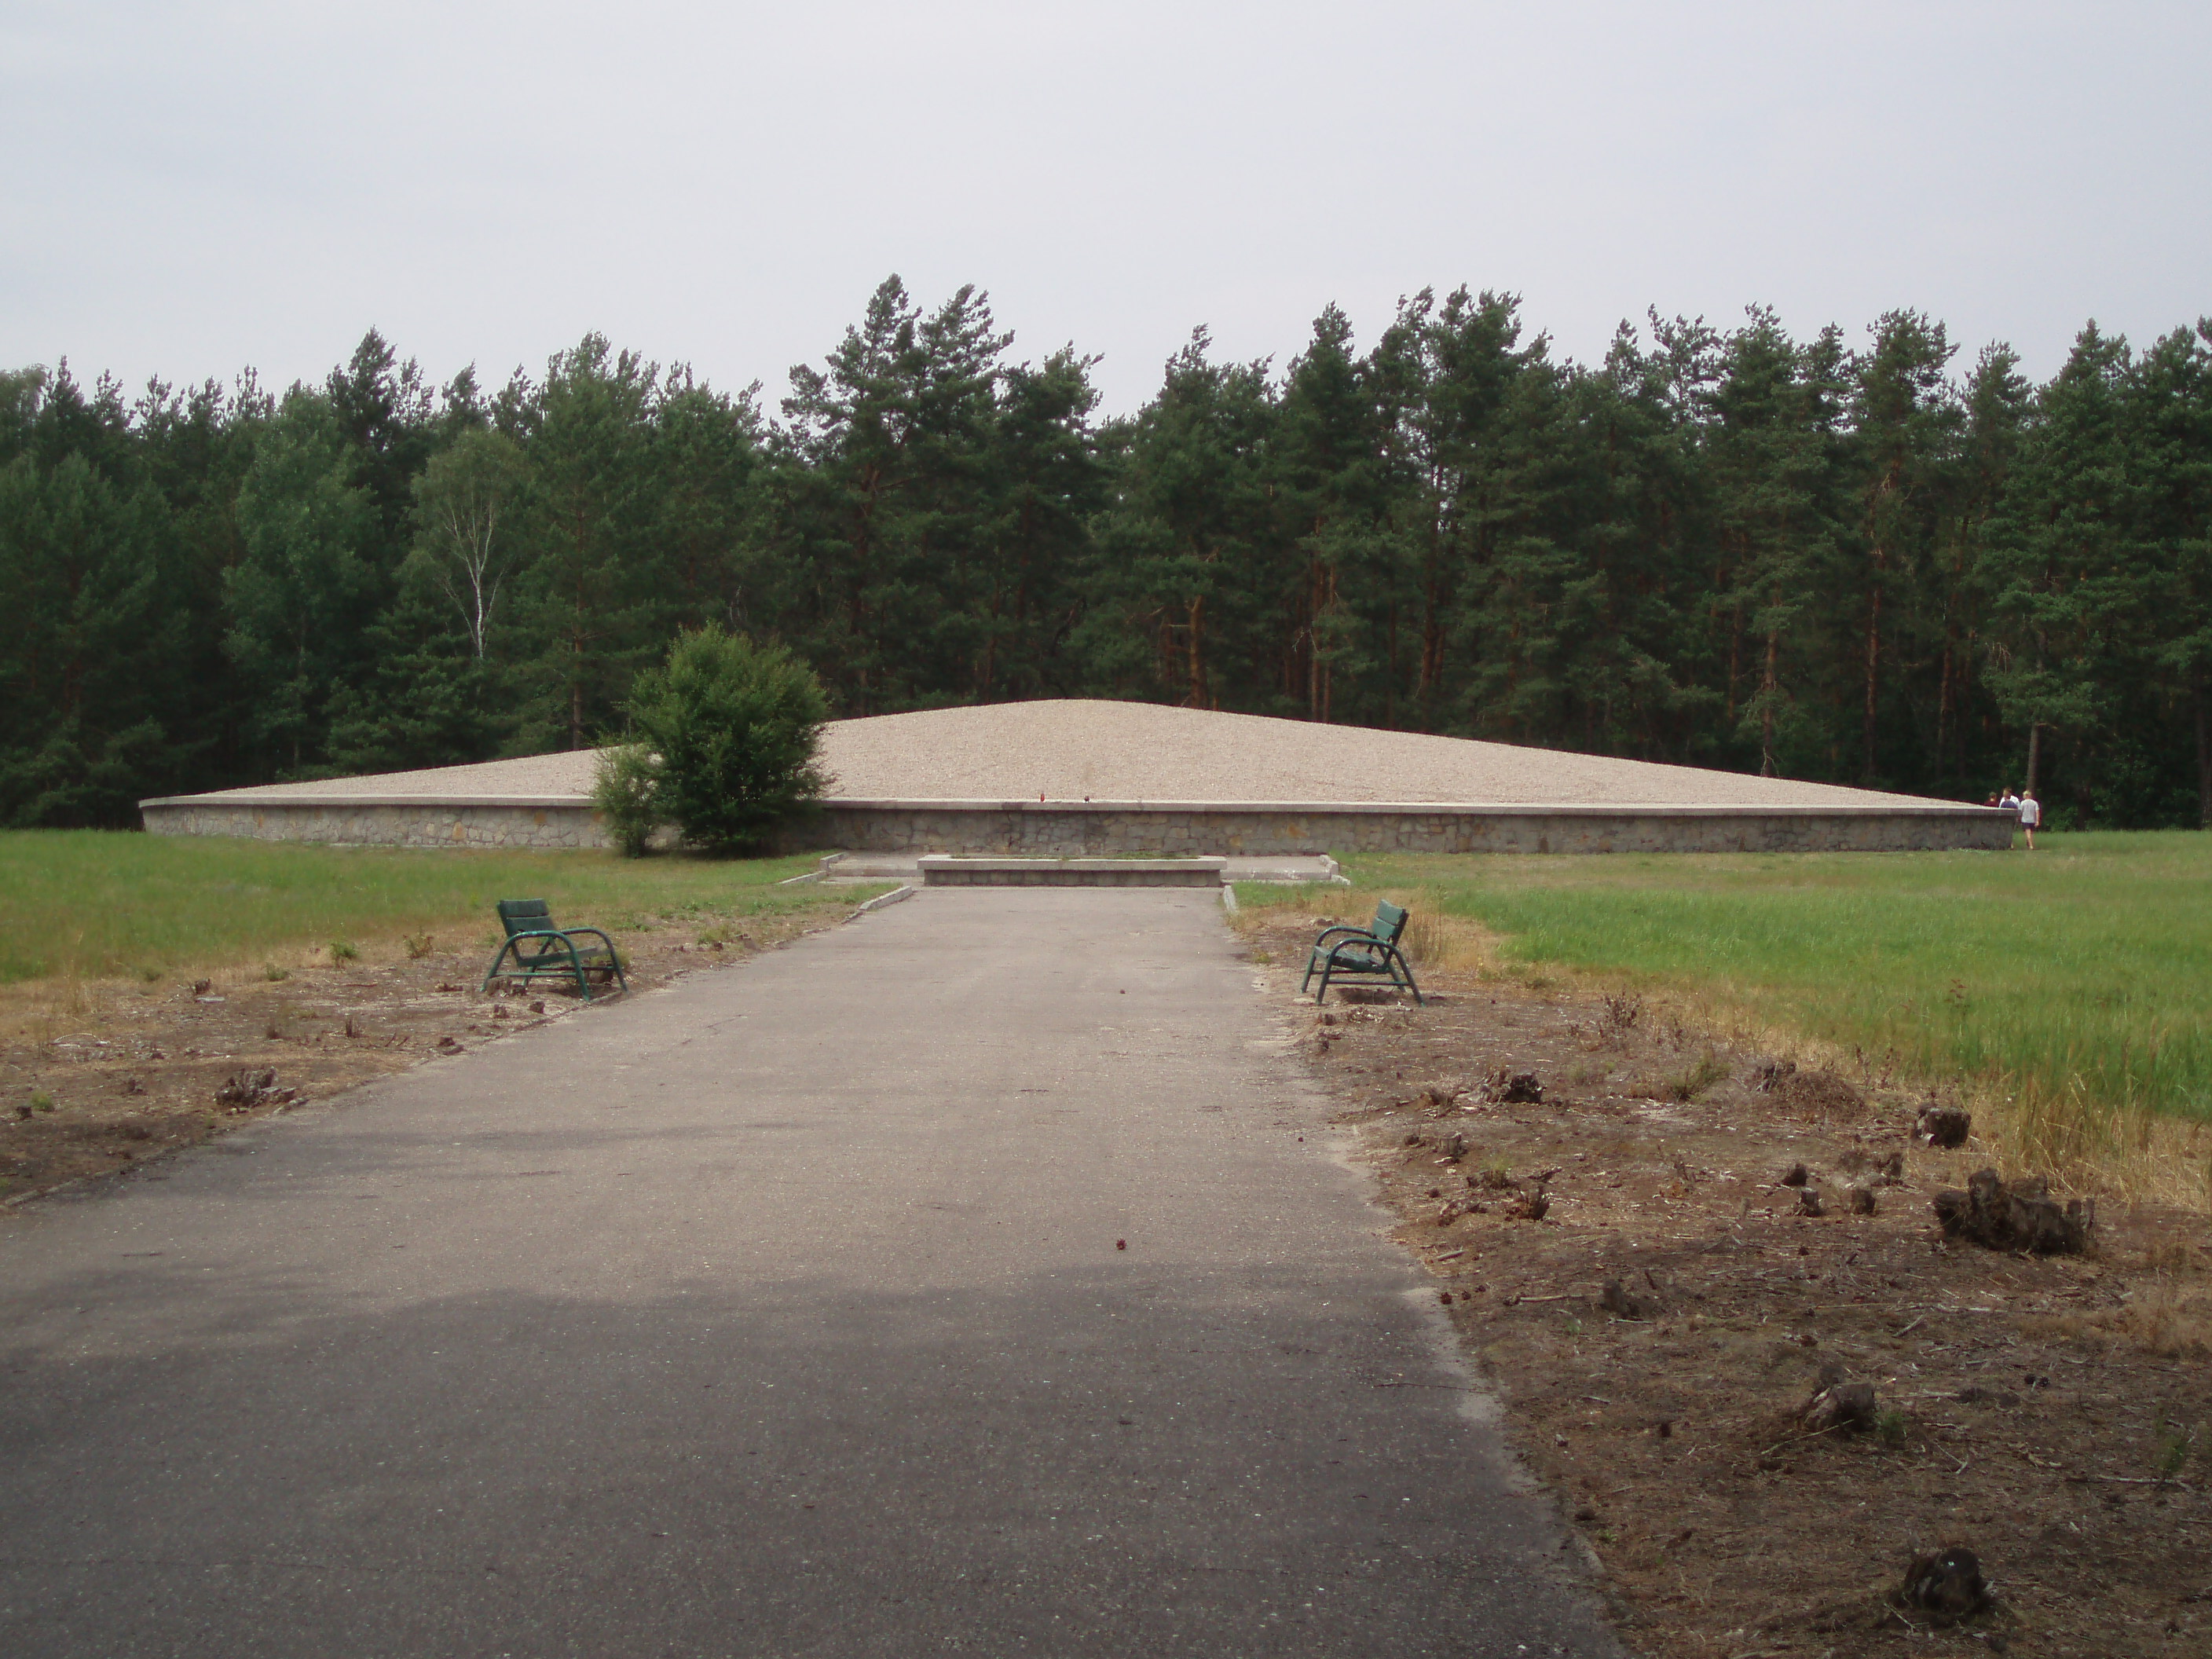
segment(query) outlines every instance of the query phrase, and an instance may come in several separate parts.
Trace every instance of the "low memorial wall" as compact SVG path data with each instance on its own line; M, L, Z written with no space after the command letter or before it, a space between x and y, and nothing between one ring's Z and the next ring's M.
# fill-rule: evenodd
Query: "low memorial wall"
M1342 852L1513 853L1883 851L2008 848L2014 816L1998 809L1945 804L1787 808L1729 805L1521 805L1306 803L899 801L836 799L785 838L787 851L835 848L872 853L995 854L1063 858L1146 854L1241 856ZM149 832L414 847L599 848L611 844L588 802L574 797L323 799L293 794L281 800L215 796L165 798L141 803Z
M142 822L153 834L218 836L356 845L427 847L602 848L612 845L591 805L571 797L520 799L480 799L464 801L398 798L248 801L211 797L177 797L141 802Z

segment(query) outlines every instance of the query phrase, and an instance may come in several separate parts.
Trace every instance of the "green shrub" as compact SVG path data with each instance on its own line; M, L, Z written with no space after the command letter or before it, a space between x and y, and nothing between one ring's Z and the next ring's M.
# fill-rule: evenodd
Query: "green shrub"
M1692 1066L1667 1078L1667 1091L1673 1099L1684 1103L1696 1103L1716 1085L1730 1076L1730 1068L1710 1048Z
M659 817L675 824L689 845L726 854L756 850L773 830L818 795L826 781L813 760L828 702L813 672L781 647L761 646L711 625L678 635L663 667L640 674L628 710L638 741L657 755L659 765L651 795Z
M328 951L333 963L355 960L358 959L360 954L357 947L349 941L338 940L329 943Z
M592 799L619 851L626 857L642 857L663 818L658 803L660 770L657 758L644 744L625 743L602 750L599 757Z

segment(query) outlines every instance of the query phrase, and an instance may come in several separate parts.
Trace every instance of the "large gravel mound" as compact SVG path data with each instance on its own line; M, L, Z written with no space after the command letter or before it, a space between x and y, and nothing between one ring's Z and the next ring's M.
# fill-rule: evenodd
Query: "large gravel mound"
M941 709L835 722L826 729L823 761L835 779L830 795L848 799L1133 801L1802 806L1877 806L1914 799L1856 789L1494 743L1129 702L1063 700ZM586 750L428 770L222 792L229 799L575 799L590 792L593 757Z

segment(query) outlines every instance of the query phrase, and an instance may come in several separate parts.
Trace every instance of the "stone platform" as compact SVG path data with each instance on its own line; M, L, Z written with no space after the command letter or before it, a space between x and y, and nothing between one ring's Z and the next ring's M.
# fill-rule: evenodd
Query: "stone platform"
M1229 862L1225 858L1155 859L979 857L929 854L916 860L924 886L1220 887Z
M819 870L791 879L785 884L819 882L826 885L876 884L890 879L915 885L993 884L941 877L924 879L933 861L941 869L949 865L1009 864L1024 872L1042 866L1073 870L1073 866L1107 864L1117 870L1126 868L1135 877L1200 863L1219 866L1218 884L1350 884L1335 860L1328 856L1279 856L1188 860L1159 859L1121 860L1057 860L1016 857L1006 860L955 859L950 856L833 853L824 856ZM1077 879L1072 872L1068 879L1002 884L1135 885L1183 885L1182 881L1132 879L1125 883ZM1188 884L1210 885L1203 879Z
M1468 739L1144 704L1050 701L940 709L832 722L823 732L820 758L832 781L818 812L785 838L784 851L827 848L908 859L927 854L1057 858L1179 857L1302 858L1336 852L1516 853L1870 851L2008 848L2016 822L2002 810L1833 785ZM264 786L141 802L148 831L414 847L599 848L611 843L589 801L597 757L580 750L414 772Z

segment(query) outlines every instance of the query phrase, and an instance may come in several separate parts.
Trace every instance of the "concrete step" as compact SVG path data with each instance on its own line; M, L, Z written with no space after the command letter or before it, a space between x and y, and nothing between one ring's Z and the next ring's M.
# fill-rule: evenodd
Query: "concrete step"
M1156 859L1069 858L1057 859L942 854L924 854L917 861L924 886L1220 887L1228 860L1224 858Z
M1284 884L1329 883L1346 884L1337 861L1325 855L1285 855L1218 858L1208 860L1221 866L1217 882ZM796 880L819 880L827 884L855 884L890 880L923 884L923 858L945 855L843 853L826 855L818 872ZM994 855L994 863L1027 866L1087 864L1137 868L1191 864L1195 860L1153 859L1121 860L1055 860ZM1160 880L1058 882L1024 881L1012 884L1187 884Z

